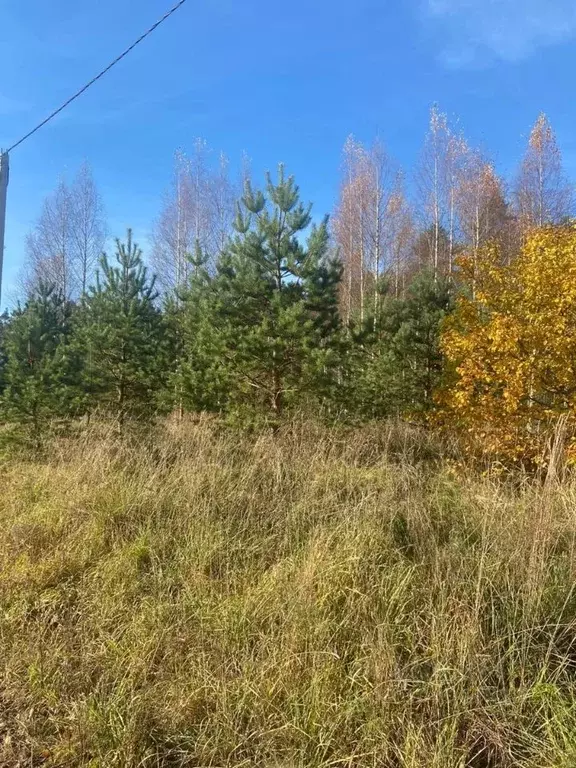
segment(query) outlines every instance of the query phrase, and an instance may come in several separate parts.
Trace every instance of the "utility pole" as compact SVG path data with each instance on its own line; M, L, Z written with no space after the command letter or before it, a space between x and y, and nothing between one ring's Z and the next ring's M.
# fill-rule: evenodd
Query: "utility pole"
M0 313L1 311L2 281L5 232L7 191L9 178L9 156L7 152L0 150Z

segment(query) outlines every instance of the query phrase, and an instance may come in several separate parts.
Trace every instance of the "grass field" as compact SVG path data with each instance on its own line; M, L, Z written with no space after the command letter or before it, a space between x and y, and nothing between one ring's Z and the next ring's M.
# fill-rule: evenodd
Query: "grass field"
M163 428L153 438L121 443L106 434L57 441L43 460L4 459L0 466L0 766L130 766L220 766L424 768L572 768L576 763L576 485L549 477L548 482L475 475L442 459L433 440L395 425L344 432L297 424L275 436L243 438L201 424Z

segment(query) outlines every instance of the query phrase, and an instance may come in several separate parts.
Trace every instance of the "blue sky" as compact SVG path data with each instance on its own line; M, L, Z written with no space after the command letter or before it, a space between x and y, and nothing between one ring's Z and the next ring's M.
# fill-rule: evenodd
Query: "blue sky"
M7 227L5 304L10 298L24 255L24 235L33 225L44 196L52 190L61 174L72 174L84 159L89 159L105 199L112 230L118 235L132 225L144 247L170 177L174 150L190 148L198 135L237 162L244 149L250 156L256 178L282 160L296 176L305 198L313 200L318 215L332 208L338 181L341 146L349 132L369 142L378 132L392 155L409 168L418 155L432 102L455 117L470 140L490 150L501 172L509 173L520 155L530 126L541 110L547 112L557 133L569 172L576 177L576 143L573 69L576 50L576 4L575 0L295 0L289 3L249 0L188 0L181 10L104 79L54 121L12 154ZM0 146L10 145L113 58L172 5L174 0L101 0L94 4L75 0L1 0L0 21Z

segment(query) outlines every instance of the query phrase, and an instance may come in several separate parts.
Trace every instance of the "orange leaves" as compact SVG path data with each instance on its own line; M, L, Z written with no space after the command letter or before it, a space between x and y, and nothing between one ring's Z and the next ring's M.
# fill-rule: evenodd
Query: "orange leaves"
M477 259L464 258L461 265L464 278L474 298L460 297L455 312L445 323L441 347L454 374L453 385L440 394L440 399L449 415L462 426L470 449L476 451L481 447L504 458L533 462L541 461L554 424L561 414L568 414L571 422L576 416L576 227L564 227L535 229L527 238L520 254L510 265L503 265L497 244L484 248Z

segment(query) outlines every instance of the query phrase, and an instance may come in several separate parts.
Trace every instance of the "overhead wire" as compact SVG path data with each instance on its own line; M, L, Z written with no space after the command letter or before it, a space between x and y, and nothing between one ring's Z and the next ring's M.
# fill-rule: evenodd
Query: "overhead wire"
M179 0L169 11L144 33L105 68L59 107L34 128L26 134L7 150L9 154L52 120L78 98L83 94L129 54L135 48L149 36L162 24L174 14L188 0Z

